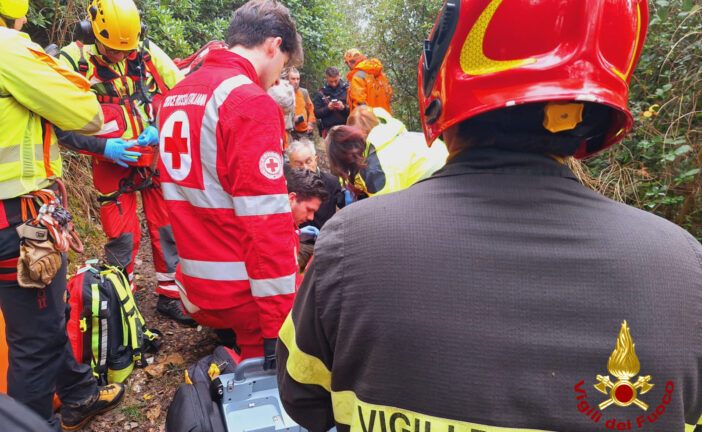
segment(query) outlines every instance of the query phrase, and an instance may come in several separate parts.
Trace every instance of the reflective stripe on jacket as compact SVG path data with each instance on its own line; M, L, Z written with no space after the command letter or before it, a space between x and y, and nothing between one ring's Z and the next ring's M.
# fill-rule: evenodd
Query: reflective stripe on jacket
M96 133L102 126L103 120L102 113L95 97L84 78L66 68L29 39L29 35L0 26L0 135L0 199L12 198L47 186L52 178L61 176L61 161L56 139L49 122L67 130L72 130L87 134Z
M436 140L431 147L428 147L423 134L407 131L405 126L382 108L374 108L373 112L381 123L371 130L367 138L367 144L365 152L366 165L356 177L356 185L370 196L394 192L407 188L418 181L428 177L444 165L448 156L448 152L444 143L440 140Z
M161 136L159 165L163 190L180 258L176 274L190 301L201 309L225 309L255 301L260 309L259 323L264 338L275 338L292 305L295 289L297 239L283 175L281 144L284 133L284 124L281 110L260 86L255 70L249 61L227 50L216 50L209 55L201 68L176 86L165 99L159 116Z
M155 120L154 108L167 91L185 77L168 56L153 42L140 42L136 50L126 59L119 63L109 64L103 60L95 45L83 45L75 41L61 50L60 58L76 71L82 73L89 81L94 92L104 99L100 103L117 103L121 106L126 125L122 138L129 139L137 138L141 132ZM145 59L150 58L158 77L154 76ZM107 133L115 126L107 122L101 134ZM110 97L114 100L108 100L103 97ZM146 101L153 98L153 103Z
M293 310L280 332L277 349L279 393L286 412L307 431L326 431L336 425L338 432L469 432L586 431L693 432L702 414L702 333L702 247L694 237L669 221L603 197L579 183L569 169L548 156L501 149L474 146L454 156L440 172L404 191L355 203L329 219L316 242L315 257L298 292ZM634 393L649 407L608 405L617 393L612 385L641 383L637 377L650 377L651 391ZM609 395L595 387L609 374ZM620 335L623 319L630 325L630 334Z

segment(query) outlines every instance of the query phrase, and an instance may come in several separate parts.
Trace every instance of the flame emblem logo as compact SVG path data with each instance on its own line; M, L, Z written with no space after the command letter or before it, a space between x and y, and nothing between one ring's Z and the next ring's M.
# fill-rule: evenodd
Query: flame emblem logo
M483 47L486 32L494 14L504 0L491 0L479 17L471 29L463 45L460 56L460 64L464 72L468 75L482 75L504 71L517 68L522 66L536 62L536 58L529 58L503 61L490 59L484 54Z
M597 375L598 384L593 385L595 389L606 395L610 395L608 399L599 404L601 411L613 403L619 406L624 407L634 404L646 412L649 406L638 398L638 394L645 394L653 388L654 384L650 383L651 375L639 376L635 382L631 383L631 378L639 373L640 365L626 320L622 324L615 348L608 360L607 367L611 375L619 379L613 383L608 376Z

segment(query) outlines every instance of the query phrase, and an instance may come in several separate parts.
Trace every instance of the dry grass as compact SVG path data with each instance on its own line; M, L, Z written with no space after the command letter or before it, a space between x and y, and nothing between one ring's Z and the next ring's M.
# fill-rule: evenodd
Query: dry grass
M69 208L74 217L73 221L76 232L84 244L84 252L82 256L72 251L69 254L69 274L73 273L85 260L102 257L103 247L107 240L102 230L99 215L99 205L97 201L97 193L92 183L92 175L89 158L70 152L62 152L63 162L63 180L66 186L69 203Z

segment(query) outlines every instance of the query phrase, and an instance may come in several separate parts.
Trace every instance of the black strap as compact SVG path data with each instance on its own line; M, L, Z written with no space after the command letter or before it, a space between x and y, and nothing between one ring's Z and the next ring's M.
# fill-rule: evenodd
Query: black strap
M153 183L153 177L157 172L149 168L141 169L134 167L131 168L129 176L120 180L118 190L112 194L98 197L98 202L102 203L111 202L118 202L118 198L123 194L144 190L151 188L158 188L159 186ZM134 179L137 174L142 175L142 182L135 186Z
M83 75L86 76L87 73L89 69L88 63L85 58L84 53L84 46L81 44L79 44L80 57L77 70Z
M69 54L68 56L68 54L65 51L61 50L58 55L59 59L62 56L66 58L69 62L74 70L78 71L78 68L76 64Z

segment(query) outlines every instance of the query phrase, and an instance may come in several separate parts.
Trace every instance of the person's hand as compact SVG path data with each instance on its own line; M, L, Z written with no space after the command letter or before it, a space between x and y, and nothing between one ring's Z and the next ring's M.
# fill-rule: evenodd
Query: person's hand
M264 338L263 343L264 358L264 362L263 369L266 370L275 369L277 361L275 350L277 338L272 338L268 339Z
M307 132L307 134L312 134L315 126L314 125L313 123L308 123Z
M107 138L104 152L104 156L110 159L120 166L128 167L127 162L136 162L141 155L141 153L127 150L127 148L132 147L133 143L124 140L120 138L112 138L108 140Z
M335 104L337 103L333 102L329 102L328 105L328 109L331 110L335 110Z
M299 230L299 235L301 236L306 235L311 236L316 238L319 234L319 229L313 226L309 225L304 227Z
M159 145L159 140L158 129L153 126L149 126L138 136L137 143L142 146L155 145Z
M342 102L340 101L336 101L335 104L337 110L343 110L344 108L344 106Z

